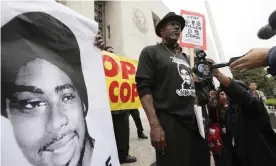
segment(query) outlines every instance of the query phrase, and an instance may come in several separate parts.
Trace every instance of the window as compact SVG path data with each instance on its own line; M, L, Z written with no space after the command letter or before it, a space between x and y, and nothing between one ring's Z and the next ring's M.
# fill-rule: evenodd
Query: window
M105 25L105 2L103 1L95 1L94 4L94 16L95 14L94 18L95 20L99 25L99 30L101 31L103 39L104 39L104 41L106 40Z
M107 34L108 38L109 39L110 39L110 35L111 37L110 32L110 25L107 26L108 36Z
M152 16L153 20L154 28L155 29L158 23L161 19L154 13L152 11Z

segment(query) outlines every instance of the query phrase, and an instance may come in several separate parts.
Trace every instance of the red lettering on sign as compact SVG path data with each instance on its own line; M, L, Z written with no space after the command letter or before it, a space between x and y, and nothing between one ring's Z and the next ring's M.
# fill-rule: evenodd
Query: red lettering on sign
M119 88L119 84L118 81L112 81L109 87L109 95L110 99L113 103L117 103L118 101L118 96L117 96L114 94L115 88Z
M130 98L131 94L131 90L130 86L127 82L123 82L120 88L120 96L121 100L123 103L127 103ZM124 94L125 88L127 91L126 95Z
M138 96L137 87L136 89L136 84L133 83L132 86L132 97L131 95L132 99L131 97L131 102L135 102L135 98Z
M115 60L113 58L106 55L103 55L103 59L104 67L105 75L108 77L112 77L116 76L119 72L119 66ZM107 62L111 63L112 66L111 69L107 69L105 65L105 62Z
M121 84L117 81L112 81L109 87L109 93L110 101L113 103L118 103L119 99L120 98L123 104L124 103L130 102L135 103L135 101L138 96L137 88L135 83L130 84L127 82L122 82L122 84ZM116 96L115 93L115 89L118 88L119 88L119 96Z
M130 75L134 75L136 71L135 66L132 64L128 62L121 61L120 63L121 63L122 74L122 78L125 79L129 79L128 75L129 76Z

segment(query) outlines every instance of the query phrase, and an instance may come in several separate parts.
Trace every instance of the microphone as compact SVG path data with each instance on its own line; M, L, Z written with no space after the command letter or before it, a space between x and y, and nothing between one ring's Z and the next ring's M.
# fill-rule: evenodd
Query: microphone
M213 69L225 67L230 66L230 64L239 59L246 55L246 54L243 55L238 57L234 57L230 58L229 62L225 63L212 64L211 68Z
M276 30L276 10L270 15L268 20L269 24L273 30Z
M261 39L265 40L269 39L275 35L276 35L276 11L274 11L269 17L268 22L269 24L261 28L258 32L257 36Z
M238 57L234 57L230 58L229 62L225 63L211 64L211 67L210 65L211 69L213 69L220 68L230 66L231 63L240 58L246 55L246 54L243 55ZM199 47L195 47L194 49L195 55L196 55L198 59L203 60L205 60L205 57L208 55ZM198 71L200 72L204 72L204 65L200 64L199 66L198 64Z
M276 30L273 30L270 25L265 25L267 26L262 27L259 31L257 35L260 39L267 40L274 36L276 34Z
M197 47L194 48L194 52L198 59L203 60L204 60L207 55L201 48L197 46Z
M217 64L212 64L211 68L213 69L226 67L230 65L229 63L219 63Z

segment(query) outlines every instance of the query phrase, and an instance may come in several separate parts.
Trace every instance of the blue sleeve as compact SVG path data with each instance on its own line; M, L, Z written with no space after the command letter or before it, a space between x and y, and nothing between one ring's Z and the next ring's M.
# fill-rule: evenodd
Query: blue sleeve
M274 68L276 68L276 46L275 46L271 48L268 53L266 57L267 62L269 66L269 67Z

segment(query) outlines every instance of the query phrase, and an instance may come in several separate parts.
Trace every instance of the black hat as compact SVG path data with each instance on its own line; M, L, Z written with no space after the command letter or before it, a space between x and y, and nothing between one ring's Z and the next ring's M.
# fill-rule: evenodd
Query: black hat
M181 27L180 27L182 32L183 28L184 30L185 24L185 20L182 16L178 15L177 16L174 12L170 12L164 16L160 22L159 21L156 27L155 31L157 35L157 36L161 37L160 31L161 29L167 21L171 21L174 20L180 23Z

